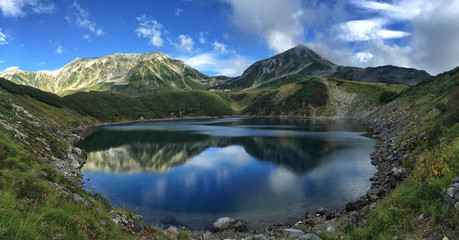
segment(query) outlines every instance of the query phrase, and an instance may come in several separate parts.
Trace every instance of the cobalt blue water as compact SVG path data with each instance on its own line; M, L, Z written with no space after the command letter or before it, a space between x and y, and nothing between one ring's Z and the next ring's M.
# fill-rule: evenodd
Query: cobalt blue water
M78 145L88 152L88 162L83 168L85 189L103 194L117 207L125 207L129 210L138 207L137 214L141 214L147 222L160 224L172 219L191 228L207 228L217 219L225 216L244 219L254 225L267 225L301 218L307 212L323 207L330 209L342 206L347 202L366 193L371 184L369 180L376 170L369 160L370 153L374 151L377 141L366 136L366 129L353 121L250 118L160 121L101 127L96 130Z

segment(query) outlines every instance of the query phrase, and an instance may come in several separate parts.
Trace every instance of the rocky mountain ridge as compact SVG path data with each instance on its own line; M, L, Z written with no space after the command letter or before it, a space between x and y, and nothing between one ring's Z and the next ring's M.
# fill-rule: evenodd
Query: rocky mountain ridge
M173 59L163 53L155 52L144 54L117 54L93 58L78 58L56 71L47 71L29 72L16 69L11 69L0 73L0 76L16 83L29 86L60 95L66 95L82 91L107 91L122 94L128 96L137 96L155 92L179 91L184 90L203 90L212 88L221 89L243 90L260 89L272 89L290 83L303 81L305 77L334 78L352 81L365 82L380 82L390 84L397 84L414 85L431 76L427 72L419 70L392 66L387 66L363 68L340 66L333 63L303 45L299 45L295 47L268 59L261 60L253 64L239 77L232 78L221 76L210 77L189 66L181 60Z
M92 58L77 58L62 68L51 72L47 71L29 72L17 69L13 69L0 73L0 77L5 78L18 84L27 85L46 91L61 95L65 95L80 91L109 91L126 95L141 95L145 93L165 91L188 90L193 90L206 89L217 84L219 80L205 75L196 70L179 60L173 59L163 53L157 52L153 52L148 54L123 54L119 53L102 57Z
M232 89L244 90L274 88L289 83L302 81L306 77L335 78L352 81L365 82L378 82L392 84L396 84L415 85L430 76L427 72L410 68L405 68L393 66L386 66L362 68L342 66L337 65L322 57L307 47L302 45L297 46L270 58L259 61L253 64L239 77L233 78L221 84L218 88L225 89L227 88Z

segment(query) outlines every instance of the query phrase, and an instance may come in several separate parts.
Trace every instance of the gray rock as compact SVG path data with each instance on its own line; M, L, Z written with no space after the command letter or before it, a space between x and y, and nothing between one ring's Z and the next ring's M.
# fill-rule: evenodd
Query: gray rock
M448 204L449 204L453 205L455 202L453 198L448 195L442 195L443 200Z
M120 218L116 217L111 220L116 224L118 224L120 220L118 219Z
M67 157L69 160L69 162L76 161L75 156L74 158L73 154L69 153L67 153Z
M419 220L423 220L424 219L424 215L422 212L418 217L417 219Z
M79 168L80 167L80 163L77 161L76 160L72 160L70 163L70 165L74 168Z
M335 232L335 228L333 226L329 225L327 225L326 231L329 232Z
M30 173L36 175L37 174L37 170L35 169L30 169L25 171L26 173Z
M72 200L76 202L77 202L87 205L93 205L90 202L76 193L75 192L72 196Z
M207 240L205 239L210 239L211 233L212 232L207 231L203 233L202 238L202 239Z
M268 238L264 235L263 235L259 234L261 235L257 235L246 237L248 238L244 238L241 240L268 240Z
M314 234L308 233L303 235L297 240L322 240L321 238Z
M448 194L449 196L452 197L459 191L459 186L455 186L457 187L452 187L448 188L447 192L447 196Z
M50 160L54 162L61 162L62 160L53 156L52 155Z
M217 232L227 230L243 231L247 229L247 223L244 221L239 219L235 219L227 217L221 217L223 218L219 218L216 222L213 223L212 229Z
M356 199L346 204L346 210L351 211L359 209L363 206L364 206L365 202L365 201L359 198L357 199Z
M325 215L325 211L323 207L321 208L319 208L316 213L320 215Z
M142 232L144 229L144 227L142 223L138 220L134 220L134 224L133 229L135 232Z
M459 182L459 177L456 177L452 180L455 182Z
M80 148L76 147L74 147L73 150L73 152L77 154L77 155L81 157L82 155L82 150Z
M453 198L457 200L459 200L459 192L457 192L454 196Z
M457 212L458 210L459 212L459 201L455 203L454 206Z
M40 171L39 174L44 177L48 177L49 176L47 172L45 171Z
M166 235L172 238L174 238L178 236L179 235L179 231L176 227L172 226L170 226L165 232Z
M303 231L298 229L294 229L290 228L291 229L283 229L283 234L287 236L288 237L299 237L303 235L304 233Z

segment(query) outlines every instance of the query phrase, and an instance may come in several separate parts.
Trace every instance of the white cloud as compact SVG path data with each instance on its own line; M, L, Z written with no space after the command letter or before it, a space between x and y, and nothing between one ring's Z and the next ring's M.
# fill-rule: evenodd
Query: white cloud
M75 18L74 22L81 28L88 30L97 36L101 36L105 33L104 32L101 27L100 27L93 21L89 20L89 14L87 10L83 9L77 1L73 1L72 8L75 9ZM66 18L67 20L71 20L70 18Z
M366 63L371 60L374 56L374 55L368 52L358 52L354 54L355 60L361 63Z
M294 46L299 43L303 42L303 25L302 18L303 14L301 0L253 0L249 1L245 0L223 0L232 6L232 20L235 25L241 29L246 31L259 37L266 42L271 50L278 52L284 51Z
M59 45L55 51L56 54L62 54L64 50L62 45Z
M6 62L4 60L0 60L0 64L2 64Z
M401 0L389 2L362 0L352 0L346 3L331 4L321 1L303 2L303 19L308 33L314 34L314 38L305 44L323 56L338 64L364 67L386 65L390 64L405 67L411 67L425 70L432 74L450 70L459 65L459 15L457 9L459 9L459 0L440 0L436 1L424 0ZM350 2L352 6L346 5Z
M178 40L179 38L179 43L173 43L178 50L184 50L182 51L192 52L193 50L194 42L192 38L186 35L179 35Z
M2 30L0 27L0 45L8 44L7 37L3 32L2 34Z
M177 16L181 16L181 15L183 11L184 10L180 8L176 8L174 14Z
M382 28L386 23L386 21L382 19L367 19L365 20L355 20L346 22L339 25L339 32L338 38L339 38L345 41L366 41L380 39L390 39L406 37L411 35L410 33L399 31L395 31L384 29Z
M17 66L13 66L8 68L7 68L2 72L12 71L19 70L19 67Z
M88 34L84 34L82 38L88 41L92 40L91 39L89 35Z
M155 20L148 16L143 15L143 16L136 18L139 22L139 27L134 31L137 33L138 37L141 37L150 39L149 43L154 46L156 47L160 47L163 45L162 32L163 26Z
M177 57L192 67L197 69L202 72L211 72L215 75L221 75L233 77L236 76L240 76L245 69L252 63L248 59L240 55L235 51L231 49L226 45L215 41L213 45L214 45L214 49L212 52L207 52L185 57ZM216 42L219 47L215 47ZM222 48L224 45L224 50L222 53Z
M429 73L434 74L449 70L459 65L459 22L459 15L457 9L459 9L459 0L441 0L437 1L421 0L401 0L393 4L379 5L374 1L367 1L361 6L369 10L376 11L390 23L408 23L412 29L411 37L406 45L399 45L378 40L368 42L366 51L375 56L368 63L372 65L377 65L390 64L427 70ZM394 36L399 33L381 33Z
M0 9L4 17L24 17L28 14L35 14L52 13L55 9L54 3L47 0L0 0Z
M205 34L207 33L201 32L199 34L199 43L203 44L207 43L206 42Z
M214 48L214 51L219 53L222 54L228 54L227 46L226 45L215 40L213 44Z

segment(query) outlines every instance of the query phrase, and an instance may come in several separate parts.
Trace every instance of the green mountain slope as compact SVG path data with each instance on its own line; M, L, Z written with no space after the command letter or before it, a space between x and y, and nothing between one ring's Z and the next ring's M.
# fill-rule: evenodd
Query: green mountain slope
M164 54L158 52L154 52L149 54L116 54L98 58L92 58L76 59L59 70L52 72L27 72L15 69L0 73L0 76L19 84L31 86L46 91L61 95L66 95L81 91L108 91L130 96L136 96L148 93L169 91L192 90L206 89L215 85L221 81L205 75L187 65L182 61L173 59Z

